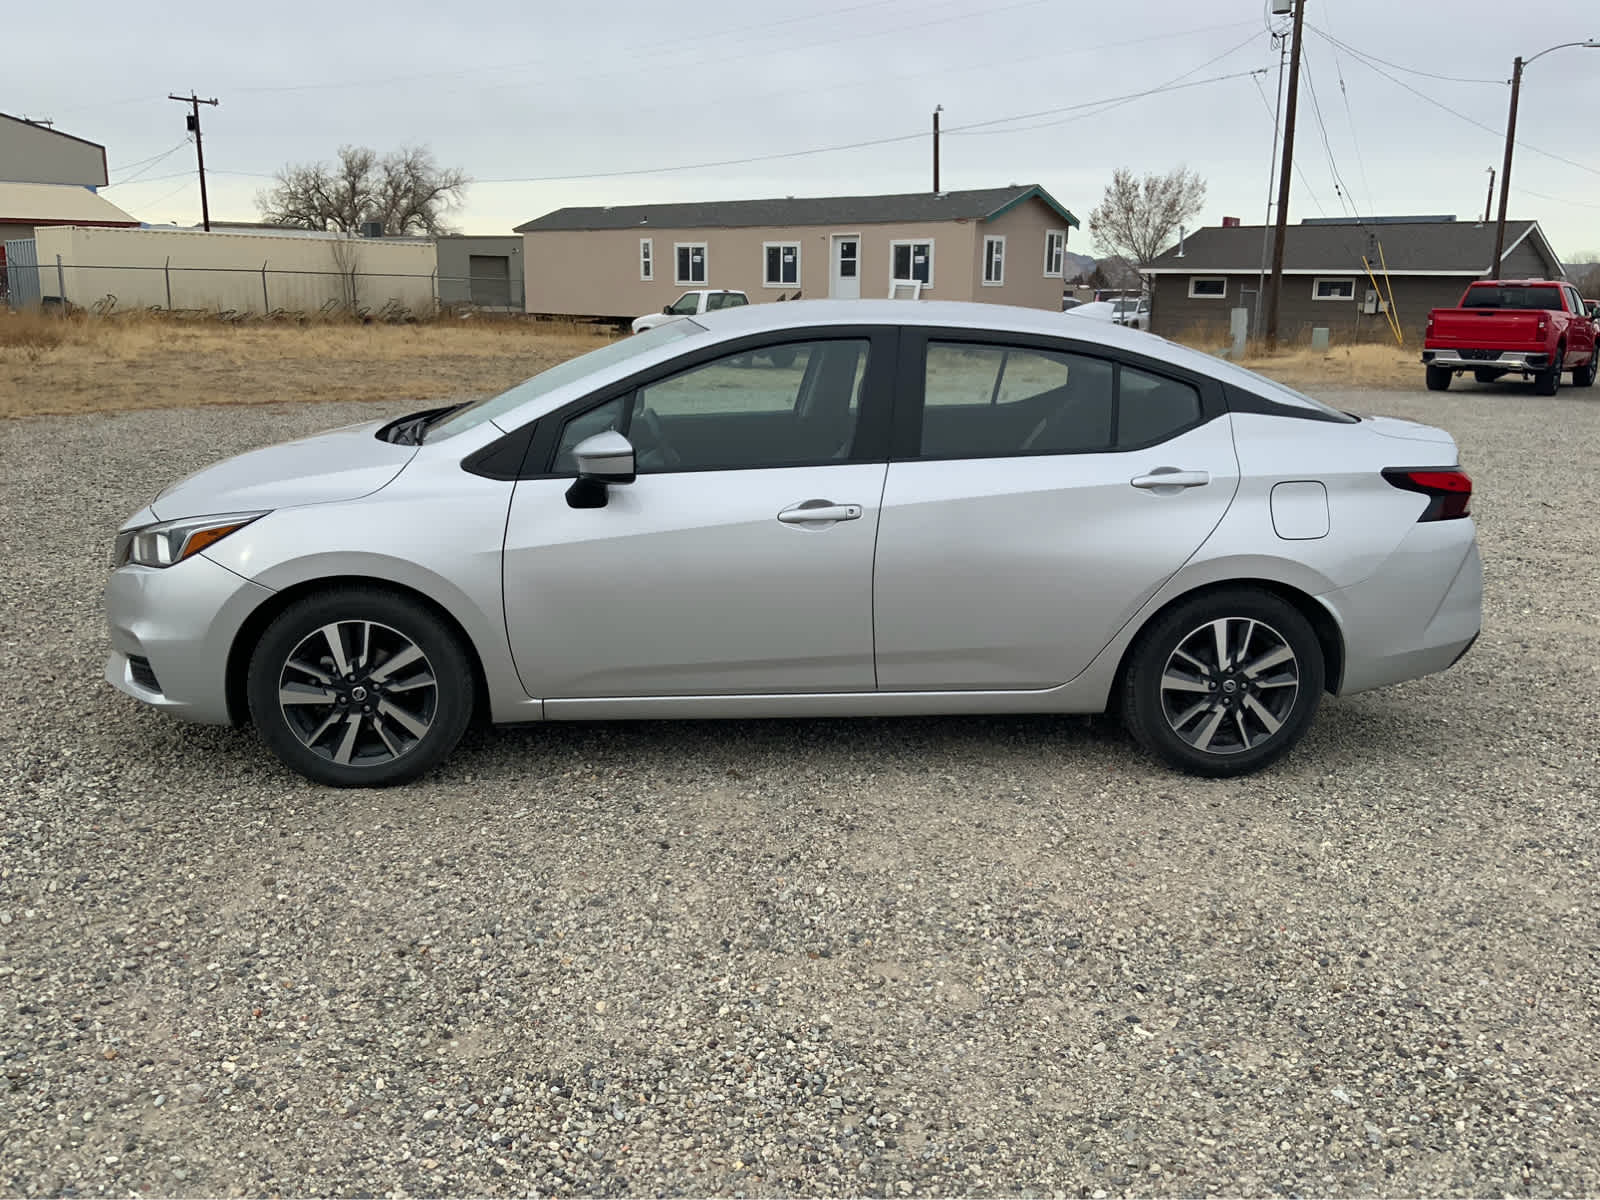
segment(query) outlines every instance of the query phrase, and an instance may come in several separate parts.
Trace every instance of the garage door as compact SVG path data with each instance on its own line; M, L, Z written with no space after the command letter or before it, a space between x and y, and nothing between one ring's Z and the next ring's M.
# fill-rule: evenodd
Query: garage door
M510 295L509 257L505 256L487 255L470 255L469 259L470 297L473 304L488 307L510 307Z

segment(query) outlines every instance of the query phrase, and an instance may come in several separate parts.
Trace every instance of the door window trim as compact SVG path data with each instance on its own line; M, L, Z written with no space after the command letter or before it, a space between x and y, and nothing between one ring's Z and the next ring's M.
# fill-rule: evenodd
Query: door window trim
M856 433L849 455L817 463L709 468L650 472L649 478L746 470L811 469L822 466L888 462L893 413L894 387L901 352L902 330L892 325L846 326L829 325L755 334L704 346L573 401L537 419L518 479L573 479L573 473L551 471L562 430L569 419L608 402L700 366L736 355L788 344L860 340L869 342L867 370L861 385Z
M1227 412L1222 386L1216 379L1157 360L1088 342L1030 334L924 326L904 328L901 336L893 431L890 449L890 462L982 461L1037 457L1138 453L1201 427ZM1199 420L1141 445L1079 450L1020 451L1014 454L928 455L921 454L922 416L925 404L927 351L931 343L963 343L986 348L1043 351L1102 360L1114 366L1114 388L1120 391L1120 369L1124 367L1193 387L1200 395L1201 411Z

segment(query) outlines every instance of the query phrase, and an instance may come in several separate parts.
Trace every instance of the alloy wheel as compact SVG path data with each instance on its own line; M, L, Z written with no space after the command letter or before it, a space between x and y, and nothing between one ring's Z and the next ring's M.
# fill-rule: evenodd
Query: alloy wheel
M342 620L320 626L298 643L285 661L278 680L278 703L286 725L307 750L340 766L373 767L389 764L412 750L430 732L438 709L438 681L428 658L414 641L388 625L362 620Z
M1161 708L1170 728L1178 737L1198 751L1214 755L1238 754L1264 744L1277 734L1293 710L1300 685L1299 662L1287 639L1269 624L1252 618L1238 617L1211 620L1182 638L1165 663L1160 683Z

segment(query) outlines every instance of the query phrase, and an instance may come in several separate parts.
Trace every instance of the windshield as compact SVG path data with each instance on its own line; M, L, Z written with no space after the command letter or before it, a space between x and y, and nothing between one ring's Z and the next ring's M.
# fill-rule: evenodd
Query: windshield
M497 418L518 407L589 375L618 365L675 341L705 331L699 324L686 319L667 323L645 332L622 339L585 354L558 364L496 396L485 398L457 411L446 420L427 432L426 440L433 441L455 435Z
M1512 287L1500 285L1475 285L1469 288L1462 307L1469 308L1520 309L1535 310L1563 310L1559 287Z

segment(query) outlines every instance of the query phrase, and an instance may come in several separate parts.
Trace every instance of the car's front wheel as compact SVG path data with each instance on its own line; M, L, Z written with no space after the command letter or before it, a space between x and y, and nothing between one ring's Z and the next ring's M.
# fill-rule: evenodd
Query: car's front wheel
M1121 700L1123 721L1138 742L1169 765L1189 773L1217 777L1239 775L1264 767L1289 751L1309 727L1323 693L1325 666L1321 647L1308 620L1288 602L1265 590L1239 587L1212 592L1178 604L1147 628L1136 643L1124 679Z
M254 649L248 668L247 688L251 718L266 743L286 765L315 781L333 786L384 786L407 782L434 766L455 747L470 720L474 694L472 663L454 631L422 604L376 587L346 587L296 600L269 625Z

